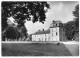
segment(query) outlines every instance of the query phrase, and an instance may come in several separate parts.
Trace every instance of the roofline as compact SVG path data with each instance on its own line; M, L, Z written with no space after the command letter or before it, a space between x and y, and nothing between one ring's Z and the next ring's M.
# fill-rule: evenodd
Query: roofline
M42 34L31 34L34 35L44 35ZM51 33L47 33L45 34L49 34Z

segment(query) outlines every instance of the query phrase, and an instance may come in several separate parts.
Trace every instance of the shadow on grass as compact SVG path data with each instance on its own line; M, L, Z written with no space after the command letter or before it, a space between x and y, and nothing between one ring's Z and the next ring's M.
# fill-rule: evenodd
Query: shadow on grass
M70 52L66 49L65 45L63 44L58 45L53 43L10 43L12 44L8 43L2 43L2 56L71 56Z

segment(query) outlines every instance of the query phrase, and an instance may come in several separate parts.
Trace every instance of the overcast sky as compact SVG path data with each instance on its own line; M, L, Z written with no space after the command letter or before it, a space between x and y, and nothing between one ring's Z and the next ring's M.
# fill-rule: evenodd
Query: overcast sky
M69 21L73 20L74 16L73 17L72 11L74 11L75 7L79 2L75 1L74 3L74 1L70 2L71 1L64 1L66 2L62 1L64 2L60 1L53 1L49 2L48 0L49 5L50 3L50 8L46 14L46 18L47 16L45 23L43 24L38 22L36 23L32 23L31 21L27 22L26 21L26 25L25 23L27 30L28 28L28 33L30 34L35 32L40 29L40 30L44 29L48 29L53 20L59 20L63 22L61 23L65 23Z
M46 22L45 20L44 24L38 22L36 23L32 23L31 21L27 21L25 24L25 25L27 29L29 34L36 32L38 30L39 30L46 29L44 30L49 29L50 25L51 24L53 20L59 20L63 22L61 23L65 23L69 21L73 20L74 16L73 17L72 11L74 11L75 7L79 2L77 1L70 1L72 2L68 1L48 1L49 5L50 3L50 8L46 14Z

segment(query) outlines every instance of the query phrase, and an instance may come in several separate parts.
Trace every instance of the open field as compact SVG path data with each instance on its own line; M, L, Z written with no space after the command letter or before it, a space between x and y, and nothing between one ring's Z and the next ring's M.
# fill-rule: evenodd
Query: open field
M53 43L41 43L43 44L39 43L2 43L2 56L71 56L72 55L65 46L65 45L61 43L60 45L57 45Z

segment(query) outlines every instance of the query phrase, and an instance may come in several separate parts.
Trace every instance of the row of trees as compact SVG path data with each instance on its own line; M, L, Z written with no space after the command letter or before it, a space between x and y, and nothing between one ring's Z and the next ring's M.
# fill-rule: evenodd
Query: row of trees
M72 21L70 21L64 24L65 32L65 34L68 40L73 40L71 39L75 40L77 38L75 38L76 36L79 40L79 3L75 8L74 12L73 10L74 20Z
M11 25L8 25L4 31L2 33L2 40L5 41L6 39L4 38L7 38L8 41L8 39L11 40L17 40L22 39L26 40L27 36L28 38L27 28L26 30L25 26L20 27L16 26L12 26L15 24Z

